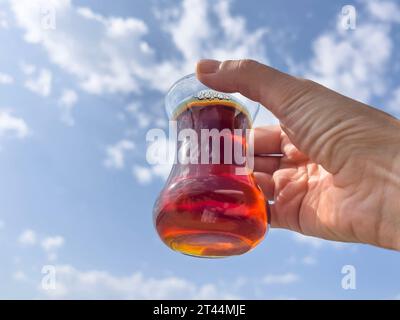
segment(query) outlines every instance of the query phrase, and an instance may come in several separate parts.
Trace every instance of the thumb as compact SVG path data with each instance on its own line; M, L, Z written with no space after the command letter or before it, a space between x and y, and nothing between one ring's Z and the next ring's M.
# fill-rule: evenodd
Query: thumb
M370 119L371 108L358 102L345 97L312 81L294 77L252 60L234 60L221 62L214 60L201 60L197 65L197 76L200 81L209 87L219 91L228 92L238 92L247 97L260 103L267 108L280 120L281 126L295 146L314 161L320 164L328 171L332 173L337 173L347 159L352 146L345 140L354 135L352 130L358 130L356 125L364 117Z
M197 65L197 78L206 85L216 90L224 92L238 92L247 97L264 105L280 119L285 116L284 110L280 107L288 95L288 90L299 90L306 85L301 81L291 76L255 61L246 59L247 60L230 60L222 62L214 60L200 60Z

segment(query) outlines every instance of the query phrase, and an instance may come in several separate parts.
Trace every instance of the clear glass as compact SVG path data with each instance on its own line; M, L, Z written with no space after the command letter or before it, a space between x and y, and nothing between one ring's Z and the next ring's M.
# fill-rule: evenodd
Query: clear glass
M166 109L170 120L176 121L178 138L177 154L188 155L189 161L177 161L173 166L169 177L155 204L153 214L155 227L162 241L172 249L193 256L214 258L243 254L256 246L263 238L267 230L267 203L261 190L256 183L252 172L248 166L248 161L241 161L236 158L236 151L246 152L248 148L248 133L260 105L238 94L228 94L209 89L197 80L193 73L177 81L171 88L166 97ZM179 140L180 133L186 133L189 129L194 135L189 135L193 140ZM214 132L223 133L223 135L211 136L203 140L202 132ZM193 145L197 147L189 150Z
M238 93L229 94L223 93L213 90L211 90L197 79L194 73L186 76L180 79L173 84L169 90L166 96L165 100L165 104L167 113L170 120L174 119L174 114L179 106L181 106L182 102L204 90L213 92L228 96L232 99L236 101L241 105L245 107L249 114L252 121L255 119L257 114L259 110L259 104L249 99Z

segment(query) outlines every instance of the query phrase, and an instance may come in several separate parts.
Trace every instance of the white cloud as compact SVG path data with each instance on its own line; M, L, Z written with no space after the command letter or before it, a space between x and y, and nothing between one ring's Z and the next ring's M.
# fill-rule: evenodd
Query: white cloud
M12 84L14 82L14 78L10 75L2 72L0 72L0 84Z
M41 70L37 72L35 76L28 78L25 82L25 87L32 91L33 92L44 97L45 97L49 96L51 92L52 82L52 74L50 70L46 69L41 69Z
M69 107L75 105L78 100L78 96L77 96L76 92L70 89L65 89L67 90L64 90L59 100L59 103L64 106Z
M373 96L382 96L385 92L385 75L392 51L393 45L390 35L390 27L383 23L368 22L364 23L360 23L355 30L344 31L338 27L336 31L323 34L316 39L313 44L313 49L314 55L309 66L309 70L305 72L305 77L310 78L326 86L351 97L368 103Z
M75 122L72 116L72 110L78 100L78 96L76 92L74 90L68 89L64 89L58 101L58 103L62 110L61 118L62 122L69 126L73 126Z
M23 281L27 279L27 277L25 273L23 271L19 270L15 272L14 272L13 276L14 280L19 281Z
M167 179L171 171L172 167L172 165L168 163L164 164L161 164L153 165L152 168L153 175L162 179L165 180Z
M0 221L0 231L2 228L3 230L5 226L5 222L1 220Z
M262 39L267 30L264 28L248 31L245 19L240 16L233 16L230 11L231 1L225 0L212 1L208 0L186 0L177 8L173 8L176 14L162 22L162 28L171 35L171 40L182 57L157 62L154 51L144 39L148 31L147 25L141 20L135 18L105 17L88 8L76 7L68 0L53 1L39 0L34 2L30 0L12 1L12 8L18 24L25 32L24 37L26 41L43 46L52 62L77 77L82 88L91 93L123 93L138 92L142 86L149 86L163 91L171 85L178 77L194 71L194 62L201 57L211 57L219 59L249 57L266 61L265 51ZM50 32L40 26L40 5L52 6L57 13L56 28ZM160 16L166 17L161 12Z
M291 256L287 259L287 263L292 264L301 264L309 266L317 264L317 260L314 256L310 255L307 255L301 258L300 259L295 256Z
M175 276L153 278L144 276L141 272L136 272L128 276L116 276L104 271L91 270L89 271L81 271L69 265L60 265L56 267L56 290L45 290L39 286L40 291L45 297L59 299L165 299L224 299L237 298L230 294L226 294L214 284L208 283L201 285L197 285L187 280Z
M142 184L147 184L151 182L152 178L152 171L150 168L141 166L135 165L132 170L132 172L137 181Z
M133 142L129 140L123 139L115 144L107 147L106 150L107 157L104 161L104 165L110 168L121 169L124 167L125 161L125 155L127 151L129 151L133 150L135 146Z
M42 240L41 245L44 250L48 252L51 252L57 250L64 245L65 240L64 239L62 236L49 236L51 237L46 237L46 238Z
M130 36L138 32L143 34L147 32L147 28L146 24L142 21L137 19L129 18L125 19L121 18L110 18L109 21L105 20L104 23L108 25L107 33L109 34L111 38L125 38ZM146 49L146 43L142 41L141 45L143 51L150 50L148 46Z
M239 299L240 297L234 294L239 288L237 282L231 287L222 283L216 284L207 282L198 284L186 279L175 276L164 276L150 277L141 272L137 271L131 273L127 275L116 275L107 271L93 270L84 271L68 264L55 264L55 289L43 288L42 283L43 279L36 274L27 273L18 268L12 277L17 281L26 281L27 284L37 284L36 288L39 292L41 298L60 299ZM55 260L50 257L53 254L65 244L63 236L47 236L40 241L40 245L48 255L48 260ZM35 232L31 230L25 230L20 238L23 243L32 245L37 243L37 237Z
M29 129L26 123L23 119L13 116L10 111L4 110L0 110L0 137L9 135L11 136L15 136L18 138L25 138L29 133Z
M155 65L152 72L145 74L154 87L165 90L175 81L179 78L194 71L196 61L201 58L212 58L222 60L240 58L252 58L267 62L266 54L263 39L268 30L264 27L253 30L248 30L245 19L240 16L233 16L231 12L231 1L227 0L210 1L206 0L185 0L179 7L166 9L166 15L161 12L157 13L161 20L164 30L169 33L176 48L180 54L181 58L168 60Z
M146 153L146 159L149 166L144 166L136 165L132 168L132 172L137 181L142 184L146 184L150 183L153 179L157 178L161 178L163 180L167 179L171 171L174 160L175 153L176 147L175 143L171 141L165 137L158 137L152 142L148 146Z
M88 8L81 8L73 6L71 0L40 0L36 1L26 0L12 1L11 6L18 24L25 32L24 37L27 42L43 46L51 61L69 73L75 75L83 89L94 94L138 91L139 87L138 79L142 73L147 72L147 65L153 57L153 53L143 38L147 32L147 27L143 21L133 18L104 17L92 11ZM39 10L41 6L52 6L56 13L56 30L47 30L41 27Z
M48 260L53 261L57 259L57 251L64 245L65 241L63 237L59 235L55 236L46 236L40 241L40 245L42 249L46 252ZM37 234L34 230L28 229L19 235L18 241L21 245L26 246L35 246L39 242Z
M41 242L41 246L46 253L47 254L47 258L49 261L53 261L57 260L57 251L64 245L65 241L63 237L58 235L56 236L48 236L44 238Z
M371 0L366 0L367 8L370 14L374 17L382 21L400 23L400 7L393 1Z
M172 165L170 164L156 164L148 167L137 165L133 166L132 172L137 181L142 184L146 184L150 183L153 179L157 178L161 178L162 180L166 180L170 174Z
M357 250L357 246L355 244L342 242L333 241L325 240L323 239L310 236L306 236L302 234L298 233L294 233L293 236L294 240L300 244L308 245L309 246L316 249L320 249L322 247L326 245L333 247L331 248L340 249L349 248L352 250Z
M391 36L392 24L400 22L400 7L393 1L363 0L358 12L363 12L363 18L358 18L355 30L344 30L341 26L339 17L336 30L326 32L317 37L313 43L313 56L305 70L299 72L299 68L291 65L291 72L299 73L341 93L361 101L369 103L373 97L380 97L385 95L389 86L388 79L386 72L391 68L390 63L393 52L394 44Z
M36 232L30 229L28 229L21 233L21 234L18 239L18 241L21 245L28 246L32 246L36 244L37 240Z
M317 261L313 256L307 256L303 257L301 261L302 261L303 264L308 265L314 265L318 262Z
M300 277L296 274L292 273L285 273L283 274L271 274L267 275L263 278L263 282L268 285L273 284L286 285L294 283L299 281Z
M322 247L325 243L326 241L322 239L314 237L306 236L299 233L294 233L293 236L294 240L299 243L308 245L312 247L317 249Z
M209 4L208 1L188 0L182 1L179 17L176 21L169 22L166 26L167 31L170 32L173 41L176 47L181 53L186 60L191 60L198 56L201 51L203 50L202 45L208 38L209 40L213 31L208 21L208 9Z
M48 260L53 261L57 259L57 251L64 245L65 241L62 236L48 236L43 238L40 242L40 244L44 251L46 252ZM33 230L27 229L19 235L18 241L21 245L26 246L35 246L39 242L38 237L37 233Z
M148 127L151 123L151 115L147 112L146 111L142 112L140 110L140 106L136 103L131 103L126 107L126 111L135 119L138 126L138 127L142 129Z

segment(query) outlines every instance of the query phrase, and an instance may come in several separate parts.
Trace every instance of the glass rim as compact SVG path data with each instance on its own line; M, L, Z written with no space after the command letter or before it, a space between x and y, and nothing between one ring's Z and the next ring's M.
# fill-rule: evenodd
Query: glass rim
M237 92L228 93L215 90L210 88L197 79L196 73L190 73L180 78L173 83L169 88L165 96L164 102L168 117L171 118L173 113L170 108L174 109L178 107L183 101L190 96L194 95L195 92L189 94L181 99L172 106L171 98L173 93L177 86L181 84L186 80L190 81L190 80L194 81L195 85L199 85L199 91L204 90L210 90L230 96L232 100L241 105L246 109L252 123L256 118L260 108L260 104L242 95L241 93ZM184 91L183 87L181 91ZM197 89L192 89L195 91Z
M196 73L191 73L189 74L188 74L182 77L177 80L171 85L167 91L166 96L168 96L168 95L173 89L177 84L184 80L189 78L196 77L197 80Z

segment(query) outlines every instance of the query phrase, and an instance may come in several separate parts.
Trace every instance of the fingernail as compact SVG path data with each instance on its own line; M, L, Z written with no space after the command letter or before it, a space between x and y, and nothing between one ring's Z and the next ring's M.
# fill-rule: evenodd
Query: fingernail
M197 72L203 74L209 74L216 73L218 70L221 63L221 62L216 60L204 59L205 60L200 60L197 65Z

